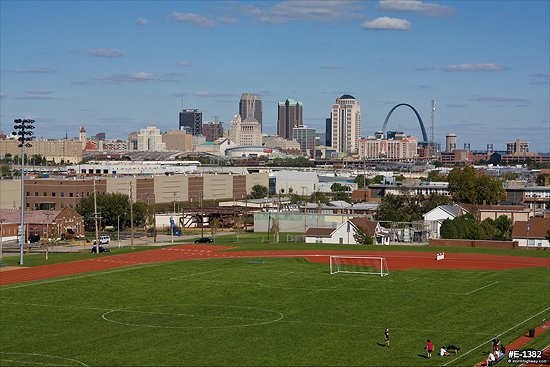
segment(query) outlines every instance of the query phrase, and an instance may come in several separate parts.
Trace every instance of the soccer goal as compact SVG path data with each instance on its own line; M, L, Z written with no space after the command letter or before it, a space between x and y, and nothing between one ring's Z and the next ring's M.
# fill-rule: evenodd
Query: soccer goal
M382 257L349 256L330 256L330 274L343 273L363 274L385 276L389 275L389 270L387 264L386 259Z

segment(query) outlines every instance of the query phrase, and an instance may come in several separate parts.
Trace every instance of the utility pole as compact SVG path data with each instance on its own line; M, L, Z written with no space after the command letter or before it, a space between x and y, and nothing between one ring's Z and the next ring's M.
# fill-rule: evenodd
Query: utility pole
M96 183L96 179L94 176L93 180L93 184L94 204L94 211L95 231L95 239L96 253L99 254L99 245L98 224L98 219L97 204Z
M134 182L130 181L130 186L129 190L130 196L129 194L130 206L130 212L131 230L131 249L134 249L134 229L133 206L133 183Z

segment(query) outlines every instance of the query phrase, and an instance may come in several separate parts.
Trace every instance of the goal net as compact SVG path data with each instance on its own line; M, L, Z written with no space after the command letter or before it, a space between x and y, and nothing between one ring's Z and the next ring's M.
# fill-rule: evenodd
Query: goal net
M330 274L343 273L363 274L384 276L389 275L389 270L385 258L381 257L350 256L330 256Z

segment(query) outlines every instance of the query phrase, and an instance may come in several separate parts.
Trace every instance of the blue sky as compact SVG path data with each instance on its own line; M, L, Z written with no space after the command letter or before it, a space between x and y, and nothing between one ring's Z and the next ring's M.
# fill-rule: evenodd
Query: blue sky
M457 133L459 147L468 142L473 149L482 149L491 142L497 150L505 149L505 142L518 138L530 142L532 151L550 151L550 38L549 1L453 1L435 2L406 0L358 1L46 1L0 1L0 129L10 133L15 118L34 118L37 122L36 135L47 137L77 136L79 127L85 126L89 135L105 131L109 138L126 138L128 133L150 125L166 130L177 129L182 100L185 108L200 108L205 121L218 116L227 124L238 109L239 96L244 92L259 92L263 101L264 133L276 132L277 102L289 98L302 101L304 108L304 123L322 130L332 103L342 94L353 94L361 105L363 116L362 136L367 136L380 129L389 110L398 103L409 103L418 110L429 130L432 98L436 100L435 140L444 144L445 133ZM387 127L421 138L419 125L411 110L399 107L392 115Z

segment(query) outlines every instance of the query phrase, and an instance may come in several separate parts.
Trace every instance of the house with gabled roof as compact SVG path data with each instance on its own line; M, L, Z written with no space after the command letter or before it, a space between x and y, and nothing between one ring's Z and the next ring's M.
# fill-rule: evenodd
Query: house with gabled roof
M440 230L442 222L447 219L451 220L468 212L462 206L455 204L451 205L441 205L424 214L423 218L425 222L431 222L432 224L431 234L430 238L440 238Z
M550 246L549 234L550 226L550 218L533 217L528 220L530 221L516 221L513 226L512 235L513 241L517 241L519 247L540 248L549 248Z
M358 244L355 239L355 235L360 228L373 238L374 244L383 245L389 244L389 231L381 226L378 221L372 221L363 217L358 217L349 219L335 228L308 228L305 233L306 243L342 244Z

